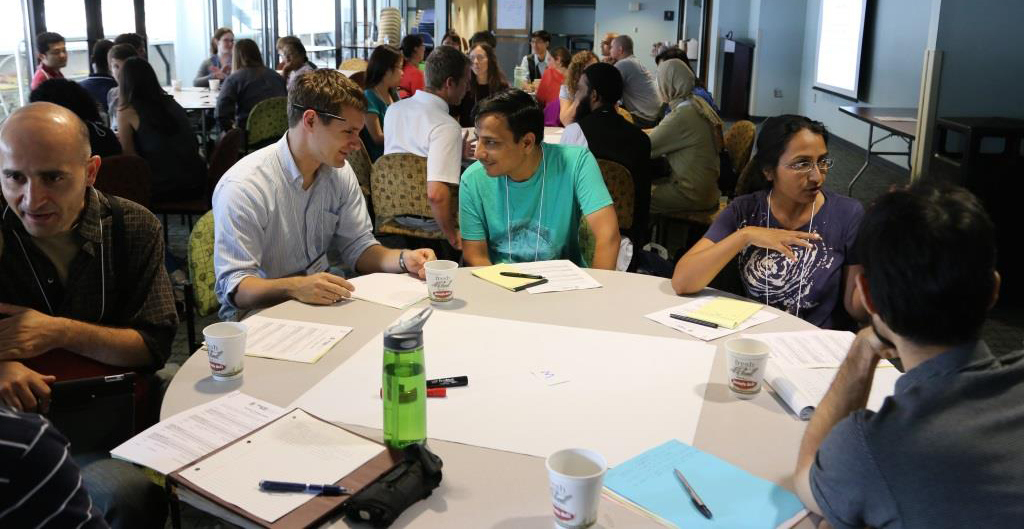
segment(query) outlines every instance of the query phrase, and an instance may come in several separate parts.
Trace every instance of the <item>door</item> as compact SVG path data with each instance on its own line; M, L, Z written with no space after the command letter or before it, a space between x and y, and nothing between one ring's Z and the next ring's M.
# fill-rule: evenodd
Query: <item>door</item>
M530 50L530 35L532 27L532 0L490 0L490 27L494 29L497 42L496 52L499 64L511 84L513 80L514 68L519 65L522 59Z

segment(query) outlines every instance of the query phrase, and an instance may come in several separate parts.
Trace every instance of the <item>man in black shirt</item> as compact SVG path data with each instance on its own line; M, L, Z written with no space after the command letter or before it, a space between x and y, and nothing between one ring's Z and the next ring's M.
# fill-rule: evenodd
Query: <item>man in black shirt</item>
M617 110L617 101L623 96L623 78L615 66L605 63L597 63L586 68L580 78L576 95L578 105L575 122L565 128L561 143L587 146L596 158L617 162L628 169L633 179L635 194L633 225L627 234L637 248L647 243L651 191L650 174L650 163L651 141L644 132L624 118Z

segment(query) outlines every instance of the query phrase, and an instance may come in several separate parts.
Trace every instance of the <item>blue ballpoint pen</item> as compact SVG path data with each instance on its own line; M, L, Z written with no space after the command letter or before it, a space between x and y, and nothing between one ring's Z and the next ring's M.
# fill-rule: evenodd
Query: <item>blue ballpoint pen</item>
M334 496L351 493L348 489L344 487L336 485L328 484L323 485L274 481L270 480L260 480L259 485L260 489L264 491L277 492L308 492L330 496Z

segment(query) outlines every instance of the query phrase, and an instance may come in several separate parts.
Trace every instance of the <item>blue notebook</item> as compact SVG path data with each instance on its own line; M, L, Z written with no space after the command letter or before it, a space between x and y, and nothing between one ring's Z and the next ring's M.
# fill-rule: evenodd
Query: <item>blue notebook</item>
M608 470L604 482L606 488L666 521L685 529L708 528L722 528L773 529L795 518L804 508L799 499L792 493L771 482L757 477L731 464L676 440L671 440ZM674 474L673 469L679 469L714 515L711 521L701 515Z

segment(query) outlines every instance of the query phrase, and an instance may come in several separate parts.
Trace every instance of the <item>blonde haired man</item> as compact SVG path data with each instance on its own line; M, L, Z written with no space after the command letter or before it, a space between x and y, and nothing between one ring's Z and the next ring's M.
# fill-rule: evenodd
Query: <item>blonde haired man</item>
M359 131L363 128L366 101L361 89L337 70L321 69L300 76L288 96L289 131L277 142L245 157L224 175L213 194L215 229L214 266L217 275L215 289L222 306L220 314L223 319L236 319L240 311L268 306L292 299L315 305L332 304L350 296L355 287L348 281L327 271L329 254L359 272L406 272L423 277L423 264L436 258L431 249L401 250L384 248L373 236L371 222L355 175L345 157L360 146Z

